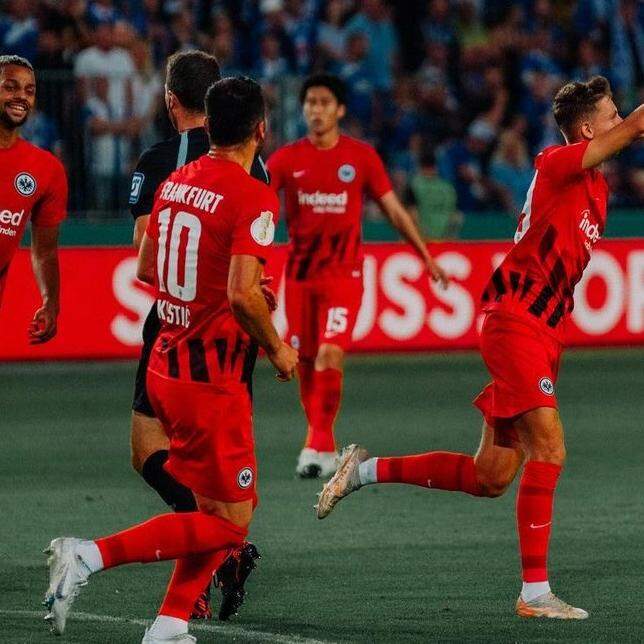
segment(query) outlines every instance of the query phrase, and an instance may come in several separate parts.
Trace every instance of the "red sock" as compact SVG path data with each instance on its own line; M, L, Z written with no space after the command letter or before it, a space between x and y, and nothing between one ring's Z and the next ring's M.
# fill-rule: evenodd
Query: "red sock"
M160 615L173 617L188 621L192 613L196 600L210 582L213 575L231 551L225 548L216 552L192 556L177 560L164 600L159 611Z
M136 562L144 563L157 561L178 559L194 555L210 553L220 549L240 546L248 531L220 517L197 512L158 515L145 522L108 537L96 540L105 568Z
M516 509L517 525L524 583L548 581L547 560L553 510L554 493L562 467L551 463L530 461L525 465L518 489Z
M311 406L313 387L314 365L313 361L302 359L298 365L298 371L300 387L300 395L301 403L310 427L311 424Z
M432 452L418 455L386 458L377 458L377 482L404 483L442 490L461 491L476 496L482 496L482 491L476 476L474 460L472 456L448 452Z
M326 369L322 371L314 371L313 378L313 388L311 404L311 421L305 446L323 452L335 452L334 424L340 405L342 393L342 372L336 369Z

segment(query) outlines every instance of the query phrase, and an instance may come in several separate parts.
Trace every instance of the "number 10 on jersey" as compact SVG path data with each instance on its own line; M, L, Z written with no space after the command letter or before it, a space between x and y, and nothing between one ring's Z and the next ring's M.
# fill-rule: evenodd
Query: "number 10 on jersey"
M190 213L180 211L172 218L171 208L166 208L158 213L159 228L157 262L158 289L184 302L190 302L195 299L197 292L198 249L201 233L201 222L198 217Z

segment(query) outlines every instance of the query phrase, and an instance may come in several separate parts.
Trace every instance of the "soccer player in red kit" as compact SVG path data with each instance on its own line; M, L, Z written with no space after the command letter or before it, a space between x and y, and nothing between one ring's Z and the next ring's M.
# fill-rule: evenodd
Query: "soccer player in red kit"
M369 458L363 448L353 445L344 452L337 474L324 489L318 504L318 518L325 518L340 499L366 484L396 482L467 493L479 497L495 497L504 493L523 464L523 471L518 489L516 511L523 584L515 609L519 616L584 620L589 614L562 601L551 592L548 580L547 561L555 491L565 457L564 434L555 393L566 320L573 307L573 289L579 281L605 228L608 192L607 185L597 166L644 135L644 105L622 120L612 99L609 83L601 76L585 82L570 83L561 88L554 99L553 112L567 144L551 146L536 156L535 171L516 234L514 247L491 278L482 297L485 316L481 334L481 352L493 380L474 402L484 416L482 440L476 456L439 452L391 458Z
M54 632L61 633L75 596L93 572L128 563L176 559L175 569L157 619L143 637L143 644L195 642L188 632L188 621L196 599L232 548L239 547L246 536L256 502L256 467L252 421L251 378L258 347L262 347L282 380L292 379L297 363L297 351L281 341L273 325L259 280L272 243L279 203L272 189L248 174L265 136L265 107L260 86L248 78L227 78L212 85L206 96L207 128L211 144L209 153L173 172L160 186L139 253L139 278L154 283L161 328L148 365L148 392L155 411L171 440L166 468L175 479L195 493L198 511L162 515L109 537L91 541L68 538L54 539L49 548L50 584L46 599Z
M337 465L334 425L341 401L344 354L350 343L363 295L361 218L364 192L368 193L378 204L389 221L411 245L424 262L429 277L446 285L447 279L442 269L434 262L412 219L395 195L381 159L370 145L341 134L339 125L346 112L344 83L335 76L320 74L309 77L302 86L300 96L308 131L307 136L276 151L268 161L271 185L284 193L290 243L286 268L286 307L290 343L300 351L299 375L301 400L308 422L308 431L304 447L300 454L296 471L303 478L327 477L334 473Z
M66 218L67 200L67 180L62 164L50 153L34 146L19 136L19 128L25 123L34 107L36 92L35 74L32 65L21 56L0 56L0 306L11 262L30 218L32 225L32 265L43 302L35 314L28 331L31 343L44 343L55 336L59 311L59 270L57 246L59 224Z

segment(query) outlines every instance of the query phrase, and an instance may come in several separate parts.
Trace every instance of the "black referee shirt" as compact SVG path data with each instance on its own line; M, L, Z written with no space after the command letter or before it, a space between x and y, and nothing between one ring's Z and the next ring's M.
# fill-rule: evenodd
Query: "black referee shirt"
M153 145L141 155L132 177L131 190L129 200L130 210L134 219L144 215L149 215L153 209L154 197L158 188L168 177L175 170L207 153L209 149L209 142L205 128L201 127L185 131L170 138ZM268 184L269 180L268 174L261 157L257 156L254 161L251 170L251 176Z

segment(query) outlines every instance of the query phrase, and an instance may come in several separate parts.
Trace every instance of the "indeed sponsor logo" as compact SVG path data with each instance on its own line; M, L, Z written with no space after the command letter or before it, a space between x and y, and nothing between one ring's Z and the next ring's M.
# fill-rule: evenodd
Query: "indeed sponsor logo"
M579 229L586 235L587 239L584 243L587 250L591 252L594 245L598 242L601 236L598 223L591 223L589 217L590 213L587 209L582 212L583 217L579 225Z
M346 190L340 193L326 193L318 191L312 193L308 193L298 190L298 201L300 206L309 206L314 208L314 212L328 212L345 213L348 202L348 193Z
M20 225L23 219L25 210L24 209L18 212L13 212L9 210L0 210L0 234L12 237L17 235L17 229ZM1 226L3 224L12 226L12 228L6 228Z

